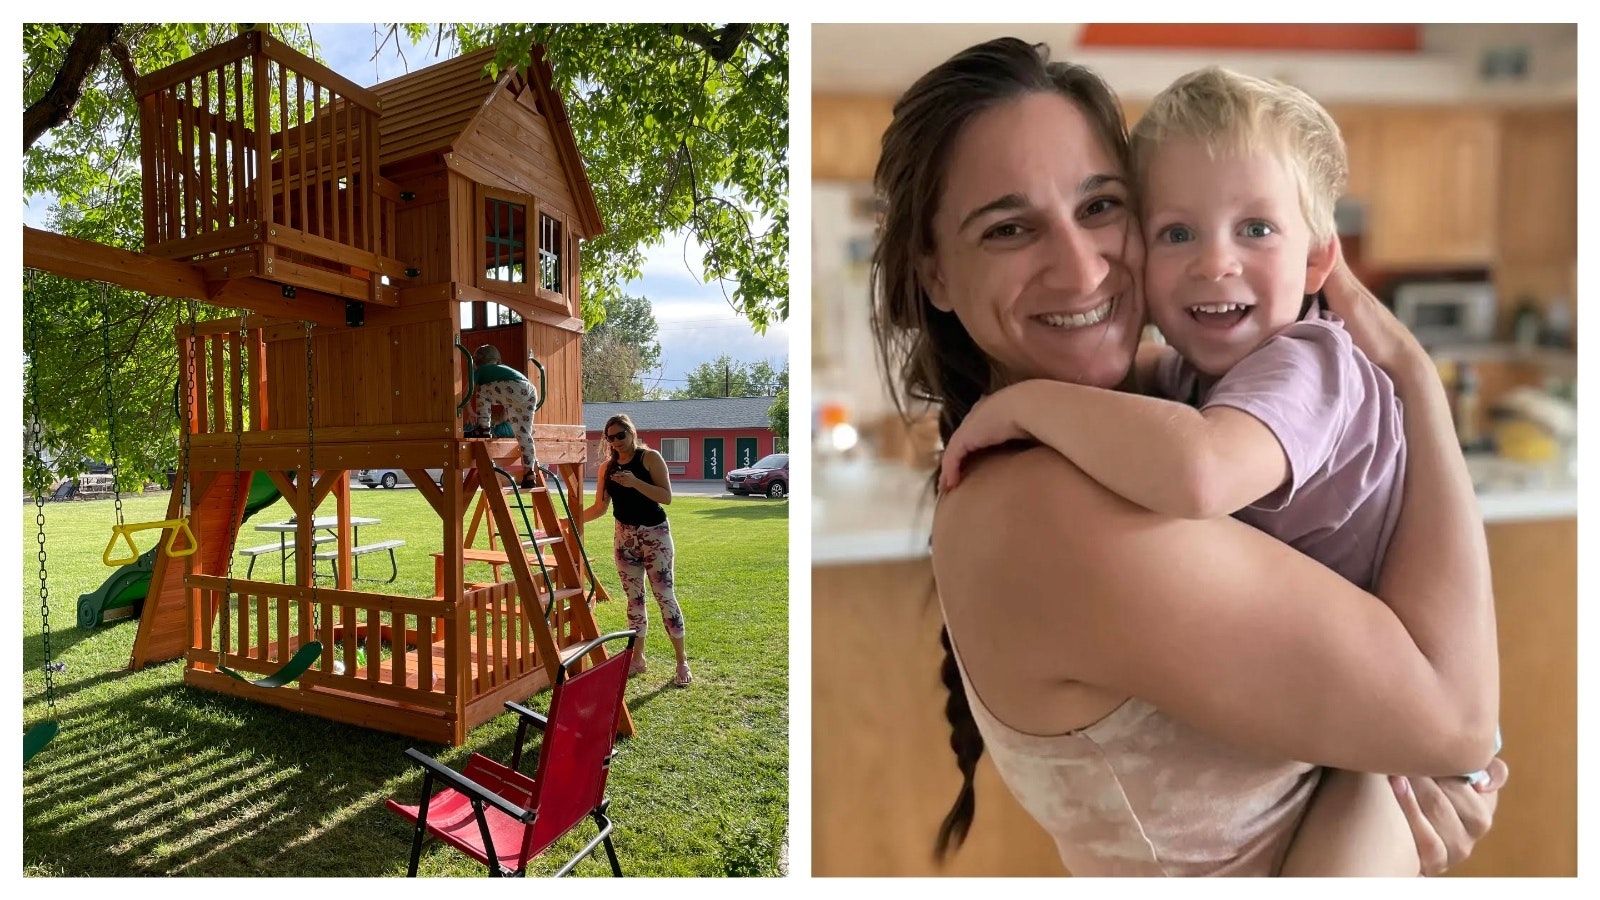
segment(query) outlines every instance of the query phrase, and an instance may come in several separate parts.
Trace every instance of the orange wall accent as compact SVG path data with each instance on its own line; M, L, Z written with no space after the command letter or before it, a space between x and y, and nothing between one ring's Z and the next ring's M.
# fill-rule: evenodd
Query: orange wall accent
M1421 26L1413 24L1195 24L1142 23L1138 24L1086 24L1081 32L1080 45L1086 47L1341 51L1374 52L1418 52L1421 47Z

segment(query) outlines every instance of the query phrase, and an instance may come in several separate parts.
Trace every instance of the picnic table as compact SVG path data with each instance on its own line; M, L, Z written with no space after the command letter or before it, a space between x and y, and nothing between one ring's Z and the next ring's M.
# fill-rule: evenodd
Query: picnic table
M287 544L287 536L297 530L299 525L295 520L281 522L261 523L254 526L258 531L279 533L278 545L267 545L239 550L241 554L251 558L246 577L250 577L257 556L276 551L280 556L280 578L286 581L287 558L295 549ZM393 582L397 576L397 565L394 554L394 549L405 544L405 540L391 540L365 545L360 544L359 527L382 524L379 518L352 516L349 520L352 527L352 544L351 553L354 560L354 577L359 579L359 557L368 553L389 551L393 575L386 581ZM317 552L314 546L335 541L338 516L326 516L313 519L313 560L334 560L337 578L337 551Z

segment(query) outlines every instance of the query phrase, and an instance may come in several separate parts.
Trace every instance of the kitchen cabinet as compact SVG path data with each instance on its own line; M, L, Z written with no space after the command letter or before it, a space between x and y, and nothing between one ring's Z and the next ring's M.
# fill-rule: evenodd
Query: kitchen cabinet
M1502 146L1500 163L1499 228L1500 257L1505 263L1515 265L1558 265L1571 262L1577 256L1577 115L1574 107L1506 112L1502 118Z
M1384 108L1376 126L1376 180L1364 248L1365 264L1386 267L1486 266L1495 262L1498 238L1500 137L1499 121L1493 113L1477 110Z
M1344 196L1368 204L1372 203L1378 178L1377 138L1380 113L1369 107L1341 107L1328 110L1338 125L1345 144L1349 174Z
M1577 869L1577 520L1574 516L1540 521L1496 523L1487 526L1496 606L1501 676L1500 715L1504 747L1501 754L1510 768L1510 777L1497 806L1493 828L1454 875L1576 877Z
M812 180L864 181L871 183L880 152L883 132L891 122L894 97L874 95L813 95L812 104Z
M941 868L930 852L937 830L960 784L943 715L946 694L937 674L943 657L938 640L940 617L929 561L925 557L812 567L812 871L816 876L1064 875L1052 841L1014 800L985 756L978 766L976 816L966 844ZM1499 803L1493 828L1454 875L1507 876L1575 876L1577 867L1576 616L1576 519L1569 515L1553 519L1495 522L1487 526L1499 632L1503 753L1512 773Z
M941 867L931 853L938 828L961 784L943 715L946 693L938 675L943 657L938 637L941 622L930 562L918 560L812 567L812 874L816 876L1058 876L1066 874L1053 842L1012 797L986 755L979 764L976 782L976 815L965 844Z

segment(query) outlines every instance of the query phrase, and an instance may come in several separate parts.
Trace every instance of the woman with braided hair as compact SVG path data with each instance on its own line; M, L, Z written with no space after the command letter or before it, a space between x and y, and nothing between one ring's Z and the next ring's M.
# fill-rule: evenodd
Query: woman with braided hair
M1492 758L1498 709L1492 600L1481 524L1437 375L1420 347L1339 262L1325 288L1329 304L1367 356L1390 374L1403 401L1408 452L1403 507L1374 596L1280 542L1231 518L1179 520L1143 510L1100 486L1052 450L1013 444L971 457L961 486L939 499L931 554L945 628L947 712L964 787L938 835L939 855L962 841L974 813L974 767L986 750L1013 794L1052 836L1073 875L1432 874L1460 861L1487 829L1506 765L1493 759L1488 783L1474 787L1453 773L1479 770ZM1081 67L1050 61L1047 48L1004 38L969 48L927 73L897 101L875 177L884 215L873 263L873 327L886 371L898 373L896 400L935 402L946 441L981 397L1023 379L1049 379L1109 390L1132 390L1143 324L1143 249L1120 106L1100 77Z

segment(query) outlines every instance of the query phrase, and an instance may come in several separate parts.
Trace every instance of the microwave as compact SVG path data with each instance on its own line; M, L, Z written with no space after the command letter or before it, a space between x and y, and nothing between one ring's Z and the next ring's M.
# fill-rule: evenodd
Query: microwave
M1488 342L1493 340L1496 327L1496 297L1494 286L1487 282L1414 282L1400 285L1394 290L1393 309L1396 316L1425 347Z

